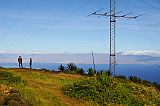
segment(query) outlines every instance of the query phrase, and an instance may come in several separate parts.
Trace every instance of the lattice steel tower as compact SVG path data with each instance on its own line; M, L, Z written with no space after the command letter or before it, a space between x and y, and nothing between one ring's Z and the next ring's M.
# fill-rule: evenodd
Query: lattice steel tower
M110 72L114 72L114 76L115 74L115 72L116 68L115 70L116 66L115 68L116 62L116 38L115 40L116 32L115 33L116 25L116 16L115 18L116 14L116 0L110 0L110 51L109 66L109 70Z
M106 16L110 17L110 51L109 55L110 53L109 64L109 71L115 75L116 67L116 18L122 18L131 19L135 19L139 17L140 16L145 15L143 14L135 16L127 16L133 13L131 13L122 15L116 15L118 14L122 12L123 11L117 12L116 11L116 0L110 0L110 14L107 13L109 12L107 12L103 14L101 14L97 13L103 9L103 8L93 13L92 13L89 15L88 16L94 15L99 16L103 16L107 17Z

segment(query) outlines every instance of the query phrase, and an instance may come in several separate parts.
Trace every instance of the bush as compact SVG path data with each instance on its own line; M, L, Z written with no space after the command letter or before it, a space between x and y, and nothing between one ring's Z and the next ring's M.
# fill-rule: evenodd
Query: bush
M72 71L68 70L64 71L65 73L70 74L81 74L82 75L86 72L81 68L77 68L77 69Z
M43 68L40 70L49 72L51 70L45 69L47 68Z
M0 68L5 68L1 66L0 66Z
M82 75L86 72L81 68L77 68L76 72L77 70L77 74L78 73Z
M95 74L102 74L100 75L104 74L108 76L111 76L113 74L109 71L103 70L101 70Z
M64 72L65 71L65 67L61 64L58 68L60 71Z
M63 71L66 73L71 74L79 74L83 75L85 72L82 68L78 68L74 63L69 63L67 66L67 70Z
M130 90L129 90L124 86L118 83L116 83L112 81L112 77L108 76L108 74L104 73L98 73L96 76L96 78L93 78L89 80L84 80L77 82L76 82L71 85L67 85L63 87L63 90L66 95L73 97L77 99L81 99L85 101L93 101L99 103L101 105L106 105L115 103L116 104L124 104L132 106L132 105L137 106L137 105L140 106L144 104L140 102L136 99L137 98L132 97Z
M77 70L77 66L73 63L69 63L67 66L68 70L71 71Z
M129 77L128 77L130 81L132 81L136 83L143 84L146 86L157 85L157 86L154 86L158 88L158 85L159 84L151 83L150 81L144 80L135 76L131 76Z
M103 85L107 87L109 87L111 85L112 81L111 77L107 74L109 73L107 72L100 71L102 72L98 72L96 75L96 79L98 83L99 82Z
M89 76L93 76L94 74L94 70L91 68L89 68L88 71L87 71Z
M126 81L127 77L123 75L119 75L114 77L117 77L115 78L125 79Z
M160 90L160 85L155 82L151 84L154 86L159 90Z
M130 78L128 79L136 83L142 83L143 82L142 79L141 79L136 76L131 76L127 78Z

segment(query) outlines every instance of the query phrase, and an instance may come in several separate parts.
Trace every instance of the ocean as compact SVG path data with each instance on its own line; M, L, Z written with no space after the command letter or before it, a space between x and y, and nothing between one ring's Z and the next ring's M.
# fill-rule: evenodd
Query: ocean
M156 82L160 84L160 67L159 65L149 64L120 64L116 66L116 74L119 75L124 75L129 76L133 75L141 78L144 79L148 80L152 82ZM51 70L58 70L58 68L60 65L61 64L53 63L33 63L32 67L36 69L41 69L43 68ZM8 68L18 68L18 63L0 63L0 66ZM102 70L106 70L108 69L108 65L106 64L96 64L96 70L98 71ZM92 64L75 64L79 67L82 68L86 71L90 68L94 67L93 66ZM28 63L24 63L23 65L26 69L27 67L28 69L29 65ZM65 66L67 66L67 64L62 64Z

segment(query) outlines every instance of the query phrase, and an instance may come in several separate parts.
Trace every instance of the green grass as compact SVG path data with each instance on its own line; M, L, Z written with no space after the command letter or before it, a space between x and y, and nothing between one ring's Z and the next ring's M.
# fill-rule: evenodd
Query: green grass
M9 71L8 73L6 69L1 69L0 74L0 85L2 83L7 85L18 84L26 84L26 82L20 77L22 76L18 76L10 72Z
M2 77L6 79L2 80L0 80L0 83L13 87L21 91L22 96L29 100L33 106L62 106L73 105L73 104L81 106L91 104L82 102L81 103L77 100L72 99L69 97L64 95L61 89L62 89L62 87L66 85L71 84L75 81L77 81L82 79L85 77L78 75L73 75L60 73L58 74L51 72L47 72L38 70L20 69L0 69L0 73L5 73L6 76ZM10 82L10 79L8 79L12 77L15 78L20 78L20 81L16 80L11 83L12 84L8 83L5 82ZM20 82L25 82L24 84Z
M140 79L136 80L134 77L134 80L130 80L123 77L117 77L113 79L107 76L107 74L100 75L89 77L81 75L75 74L58 73L54 73L49 71L36 70L24 69L12 69L0 68L0 84L3 84L17 89L21 91L22 96L29 100L33 106L88 106L109 105L107 104L114 105L112 106L121 104L125 106L125 104L131 106L142 106L146 104L150 106L159 106L160 104L160 92L157 88L157 87L152 84L148 85L149 84L145 81L140 81Z
M109 76L107 75L109 74L103 73L102 75L98 73L97 76L93 77L90 78L92 79L86 80L82 80L69 85L64 86L63 89L64 93L69 96L77 99L81 99L85 101L92 101L100 104L101 105L106 105L115 104L113 105L119 104L133 106L139 106L150 105L159 106L160 104L160 92L155 86L151 85L149 86L145 84L147 83L141 84L143 83L136 83L128 79L124 78L113 78Z

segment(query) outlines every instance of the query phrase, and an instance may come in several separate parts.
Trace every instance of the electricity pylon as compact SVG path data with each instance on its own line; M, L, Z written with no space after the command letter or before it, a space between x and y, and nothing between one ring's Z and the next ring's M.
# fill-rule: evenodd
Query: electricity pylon
M109 65L109 70L112 74L113 71L115 77L116 65L116 18L122 18L131 19L135 19L142 15L145 15L143 14L135 16L130 16L128 15L133 14L131 13L122 15L116 15L118 14L122 12L122 11L116 13L116 0L110 0L110 10L110 14L108 14L109 12L103 13L105 14L97 13L102 10L103 10L103 8L97 11L92 13L89 15L87 16L91 16L92 15L110 17L110 44L109 48L110 46L110 50L109 54L110 52Z

